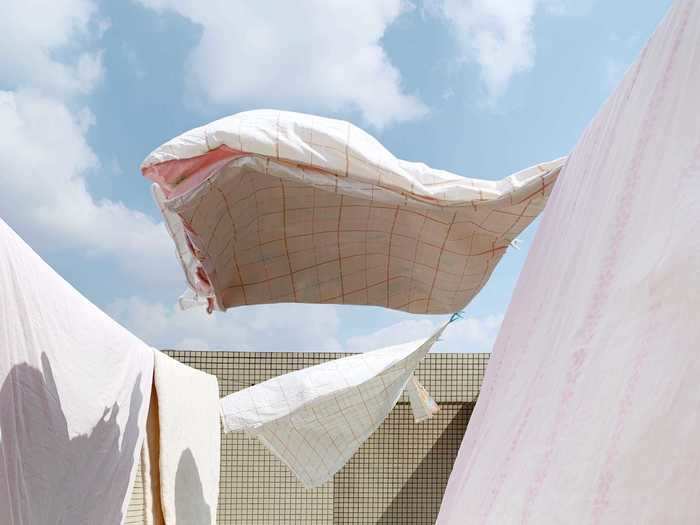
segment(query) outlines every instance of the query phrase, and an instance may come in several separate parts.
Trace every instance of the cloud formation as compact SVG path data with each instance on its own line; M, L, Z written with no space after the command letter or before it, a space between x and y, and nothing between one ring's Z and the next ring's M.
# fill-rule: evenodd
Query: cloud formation
M406 93L402 87L400 73L391 63L380 42L387 29L411 5L401 0L379 0L280 2L275 0L261 0L253 2L201 2L194 0L140 0L143 5L158 10L172 10L199 26L202 32L200 41L191 52L188 62L191 86L205 95L210 102L221 104L270 104L320 108L327 111L356 110L370 124L379 128L391 123L414 119L426 113L426 107L416 96Z
M536 0L474 0L466 2L459 0L444 0L440 6L441 13L448 22L459 45L462 60L476 62L480 67L482 80L490 100L500 97L505 91L513 75L528 70L533 66L535 50L532 28L532 21L536 7Z
M100 167L98 158L88 144L85 135L94 118L88 110L73 112L61 100L35 92L21 91L0 91L0 157L0 182L3 188L2 217L11 224L18 225L30 242L76 250L92 255L111 257L129 274L151 282L179 283L183 281L165 228L145 214L110 199L95 199L87 190L87 173Z
M224 313L216 312L210 315L201 307L183 311L174 305L168 306L158 302L147 301L139 296L115 300L107 309L108 313L136 335L155 347L197 350L295 351L339 351L341 347L338 338L339 318L335 307L331 305L264 305L233 309Z
M37 88L52 94L64 95L89 93L101 79L103 74L102 55L100 49L86 49L81 44L86 43L99 34L105 23L97 15L96 5L90 0L55 0L38 2L16 1L4 2L0 19L0 72L3 79L3 88L9 85Z
M429 0L426 5L428 13L441 18L447 23L458 45L460 62L474 62L479 66L482 83L485 89L487 102L492 104L505 93L513 77L519 73L527 72L534 66L536 49L534 37L534 18L538 10L542 10L551 15L577 16L586 13L591 6L593 0L579 0L575 2L571 0Z
M137 296L114 300L107 309L108 313L139 337L150 344L160 348L200 350L291 351L339 351L362 352L428 337L446 320L447 316L413 316L372 332L343 339L340 333L341 310L334 305L286 304L252 306L207 314L203 308L194 308L186 311L154 301L149 301ZM501 314L482 317L470 317L454 322L435 346L433 351L446 352L490 352L502 320Z
M456 321L449 326L440 340L434 347L433 351L444 352L490 352L503 319L503 315L490 315L483 317L469 317ZM403 343L426 337L432 334L447 318L443 316L436 318L432 316L428 318L416 317L400 321L369 334L350 337L343 347L349 351L360 351Z
M95 43L109 24L99 17L95 3L89 0L59 0L40 7L31 2L13 1L3 5L3 15L0 19L0 77L4 79L0 96L0 183L3 189L1 212L4 219L17 227L30 242L113 259L129 274L153 284L183 282L165 229L162 224L120 202L105 198L97 200L88 190L88 175L102 169L99 160L87 141L87 132L97 121L89 108L80 104L102 78L102 52Z

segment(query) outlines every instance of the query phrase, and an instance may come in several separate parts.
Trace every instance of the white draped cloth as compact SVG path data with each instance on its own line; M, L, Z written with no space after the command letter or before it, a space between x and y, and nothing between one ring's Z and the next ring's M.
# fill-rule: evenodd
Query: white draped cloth
M216 377L183 364L161 352L155 351L154 387L148 419L146 444L142 452L142 469L145 507L143 525L179 524L215 525L219 490L220 456L220 418L218 382Z
M438 520L438 525L485 524L700 524L700 256L700 1L678 0L617 89L585 131L560 176L524 268L493 351L480 396L449 481Z
M142 446L153 371L153 350L100 311L58 275L0 219L0 523L11 525L67 523L74 524L120 524L124 518L136 461Z
M541 212L562 164L562 159L537 165L496 181L468 178L396 158L373 137L348 122L283 111L259 110L237 114L189 131L160 146L147 157L142 166L143 174L155 182L155 195L173 237L190 289L180 304L207 301L209 309L223 310L238 305L285 302L375 305L416 313L450 314L464 307L482 288L511 242Z
M446 324L428 339L375 350L331 361L279 376L222 398L221 406L225 431L243 431L257 438L288 467L307 488L316 487L331 479L345 464L370 435L380 426L408 385L413 392L409 391L416 419L422 420L436 412L437 408L425 391L412 377L415 369L444 330Z

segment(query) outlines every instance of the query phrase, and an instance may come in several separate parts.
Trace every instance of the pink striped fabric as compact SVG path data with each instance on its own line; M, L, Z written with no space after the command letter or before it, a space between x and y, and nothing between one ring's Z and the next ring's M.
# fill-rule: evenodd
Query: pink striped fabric
M500 333L476 410L463 443L442 504L438 524L581 523L700 523L700 513L700 309L700 1L678 0L626 77L585 132L562 171Z

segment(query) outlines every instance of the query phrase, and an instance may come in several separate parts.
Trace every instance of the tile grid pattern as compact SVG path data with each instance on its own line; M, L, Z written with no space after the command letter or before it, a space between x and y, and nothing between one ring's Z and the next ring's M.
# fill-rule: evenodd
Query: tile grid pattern
M445 485L480 387L489 354L452 354L436 352L428 354L417 370L418 377L442 408L432 419L415 425L407 397L403 396L382 426L375 432L346 466L331 482L317 489L306 490L280 462L256 440L239 433L223 434L221 444L221 481L218 517L218 524L349 524L372 523L399 524L432 524L436 518ZM348 355L343 353L221 352L168 351L169 355L193 367L217 375L222 396L279 375ZM131 504L138 506L136 494Z
M416 368L446 327L445 324L423 343L413 342L351 355L283 375L227 396L220 401L225 428L235 431L240 430L255 436L285 464L307 488L314 488L327 482L338 472L385 419L406 387Z

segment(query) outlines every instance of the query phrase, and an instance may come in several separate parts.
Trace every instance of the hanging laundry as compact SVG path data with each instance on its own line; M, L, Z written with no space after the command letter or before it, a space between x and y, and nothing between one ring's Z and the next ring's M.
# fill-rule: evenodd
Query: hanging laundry
M143 442L153 371L153 350L99 310L58 275L0 219L0 521L4 524L42 524L55 523L76 524L121 523L125 515L136 463Z
M446 327L446 324L426 340L384 348L330 361L277 377L222 398L221 405L225 431L243 431L257 438L288 467L307 488L316 487L331 479L345 464L370 435L380 426L412 379L415 369ZM415 419L424 419L430 415L421 405Z
M259 110L237 114L184 133L151 152L142 165L144 175L155 182L154 194L171 232L190 288L180 301L183 307L205 301L210 309L225 310L233 306L283 302L375 305L415 313L450 313L464 307L484 286L497 263L520 232L542 211L564 159L539 164L498 181L466 178L420 164L397 159L370 135L347 122L285 111Z
M144 525L175 525L179 524L215 525L219 486L220 456L220 416L218 383L216 377L184 365L161 352L155 350L154 386L147 426L147 439L141 457L141 471L143 478L145 509Z
M700 1L679 0L674 5L624 79L587 128L563 170L519 280L492 355L476 409L468 427L446 491L437 523L441 525L484 524L700 524L700 225Z
M416 424L430 418L439 411L439 407L427 391L418 381L414 374L412 375L406 386L406 392L409 398L410 404Z

